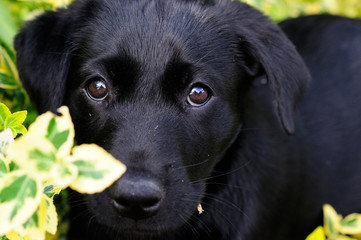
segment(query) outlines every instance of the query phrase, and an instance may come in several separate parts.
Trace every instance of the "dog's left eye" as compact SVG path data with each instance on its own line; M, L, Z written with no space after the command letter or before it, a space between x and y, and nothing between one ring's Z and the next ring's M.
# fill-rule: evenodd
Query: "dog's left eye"
M194 107L198 107L202 106L207 103L211 96L210 92L206 87L197 85L193 87L189 93L187 99L187 103Z
M108 92L106 84L104 80L102 79L94 79L87 85L86 90L88 94L88 95L92 100L99 101L103 100L108 96Z

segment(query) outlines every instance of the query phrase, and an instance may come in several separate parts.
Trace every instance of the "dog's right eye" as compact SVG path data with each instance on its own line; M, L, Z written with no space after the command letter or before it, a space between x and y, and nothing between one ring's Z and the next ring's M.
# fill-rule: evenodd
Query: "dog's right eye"
M106 84L104 80L100 78L98 80L98 78L91 81L90 82L86 87L86 90L89 97L93 100L97 101L101 101L105 99L108 95L108 90Z

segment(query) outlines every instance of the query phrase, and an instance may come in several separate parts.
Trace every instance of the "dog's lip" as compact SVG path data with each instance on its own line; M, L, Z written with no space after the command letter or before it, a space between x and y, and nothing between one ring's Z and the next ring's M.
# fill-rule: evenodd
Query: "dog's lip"
M162 233L163 232L159 229L153 229L145 228L141 226L143 224L139 223L143 220L131 220L131 223L126 226L122 225L121 228L122 231L126 233L133 234L141 234L154 235L158 235Z

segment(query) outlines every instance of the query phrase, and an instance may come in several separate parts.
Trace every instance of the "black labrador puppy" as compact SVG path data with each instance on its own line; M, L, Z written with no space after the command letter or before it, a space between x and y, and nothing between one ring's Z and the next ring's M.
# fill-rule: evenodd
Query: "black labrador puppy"
M54 111L63 104L69 106L75 126L77 143L97 143L128 166L127 173L105 191L98 194L74 197L71 229L68 239L155 239L178 240L182 239L217 240L302 240L322 221L322 205L328 202L343 214L361 210L361 21L325 16L286 21L282 26L296 44L299 53L281 30L270 19L246 4L229 0L78 0L68 8L46 13L30 22L16 38L17 62L21 79L36 109L41 113L48 110ZM311 71L313 83L301 102L311 79L307 65Z

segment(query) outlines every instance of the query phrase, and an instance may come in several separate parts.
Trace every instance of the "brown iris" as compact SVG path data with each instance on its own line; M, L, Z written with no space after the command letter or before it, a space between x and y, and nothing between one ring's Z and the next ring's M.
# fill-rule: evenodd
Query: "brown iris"
M197 107L204 105L208 101L210 97L210 93L209 92L205 87L200 86L196 86L192 88L188 95L187 100L188 104Z
M104 100L107 97L108 93L107 87L105 81L102 79L94 79L96 80L92 80L87 86L87 92L91 99L98 101Z

